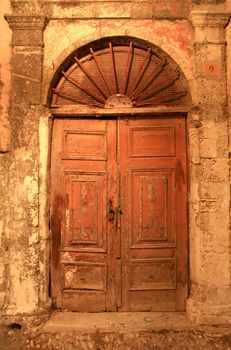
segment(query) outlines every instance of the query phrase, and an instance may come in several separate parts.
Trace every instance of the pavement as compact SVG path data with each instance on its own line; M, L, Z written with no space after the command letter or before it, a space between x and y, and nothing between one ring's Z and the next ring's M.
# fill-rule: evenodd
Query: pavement
M22 327L16 324L0 327L0 350L25 350L29 349L60 350L169 350L231 350L231 325L209 326L194 324L188 320L185 313L168 313L150 312L128 313L86 313L64 312L54 312L49 321L39 326L22 325Z

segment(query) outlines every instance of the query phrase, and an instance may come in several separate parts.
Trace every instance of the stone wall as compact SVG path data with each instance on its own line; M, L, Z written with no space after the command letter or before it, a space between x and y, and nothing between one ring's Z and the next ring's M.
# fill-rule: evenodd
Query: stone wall
M13 317L14 320L21 319L26 315L37 315L43 308L44 303L48 301L48 271L44 280L43 275L43 269L49 269L48 255L44 255L43 243L48 240L47 227L40 231L40 226L43 222L43 218L38 211L42 208L42 181L40 181L40 159L39 134L44 134L40 124L40 117L41 113L40 96L42 72L42 56L43 44L41 31L45 25L45 21L39 17L32 22L16 17L3 22L11 36L9 24L13 30L12 40L6 36L5 50L1 51L4 58L3 62L7 72L10 58L10 83L8 76L4 76L5 89L9 89L2 94L3 116L8 124L6 130L11 132L11 143L4 142L7 146L2 151L1 160L1 216L2 220L1 247L3 261L1 265L1 310L5 317L5 322ZM46 301L42 298L46 287Z
M187 312L190 318L198 322L207 323L231 323L230 238L230 209L229 120L227 103L230 96L231 79L227 81L227 59L230 65L231 56L227 57L226 28L229 18L228 11L231 11L231 2L222 0L162 1L65 1L27 1L13 0L4 2L3 13L8 13L6 22L1 13L0 24L6 34L3 49L0 53L4 71L1 67L1 122L0 159L1 173L0 270L0 308L6 322L21 321L29 317L39 323L48 313L50 304L49 293L49 207L48 203L49 181L49 145L50 139L49 118L50 114L47 99L50 84L58 68L67 56L79 47L94 40L108 36L127 35L141 38L160 47L177 62L188 80L192 99L192 104L188 120L189 197L190 278L190 295L187 306ZM227 37L231 43L231 30L229 25Z
M7 205L8 201L8 177L10 142L10 131L9 114L10 84L10 51L11 31L3 16L4 12L10 12L10 1L5 1L0 8L0 23L1 33L5 34L1 36L0 49L0 128L1 132L0 143L0 179L1 185L0 194L1 198L0 207L0 309L2 309L6 303L7 275L7 271L9 264L7 260L8 236L6 229L6 219L8 215L8 209Z
M191 296L188 302L188 311L192 319L210 322L220 317L224 321L228 320L230 313L230 275L229 271L230 253L229 228L230 202L229 173L229 160L228 151L229 147L228 132L228 118L226 84L226 45L224 28L227 24L227 16L222 14L215 14L192 12L192 21L196 29L195 34L195 60L197 75L197 84L198 98L197 105L200 113L193 116L196 120L197 136L199 140L198 157L192 168L193 172L194 191L191 191L192 204L194 213L191 217L195 223L190 238L195 248L191 247Z

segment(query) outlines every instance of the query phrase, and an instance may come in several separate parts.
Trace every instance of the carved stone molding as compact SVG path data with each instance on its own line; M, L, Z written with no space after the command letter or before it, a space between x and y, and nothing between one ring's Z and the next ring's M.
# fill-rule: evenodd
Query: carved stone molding
M6 15L5 18L9 25L12 30L12 46L43 46L43 32L48 22L47 18L43 16L28 16Z
M224 28L227 24L230 18L231 14L227 13L212 13L207 11L203 11L195 10L191 12L191 19L194 26L195 27L208 27L206 26L213 27L222 27Z
M46 17L42 16L26 16L10 15L6 15L5 18L7 21L9 25L12 30L19 29L42 30L44 29L48 21L48 20Z
M201 11L195 10L191 12L191 19L192 23L195 28L195 42L200 42L221 43L226 43L225 36L225 28L229 21L231 14L227 13L214 13L206 11Z

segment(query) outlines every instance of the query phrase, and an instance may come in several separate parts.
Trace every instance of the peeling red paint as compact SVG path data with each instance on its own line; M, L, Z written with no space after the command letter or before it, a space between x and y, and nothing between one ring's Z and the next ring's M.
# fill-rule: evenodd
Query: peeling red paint
M156 42L155 36L159 39L165 39L166 43L166 46L174 45L178 47L179 50L181 50L189 56L193 55L192 54L192 49L190 45L191 40L192 36L191 31L191 27L187 21L178 21L176 23L169 25L169 21L164 21L164 25L155 25L152 20L143 20L143 28L145 28L145 32L139 31L139 37L146 39L147 34L153 38L152 42ZM110 30L114 33L118 28L123 28L124 32L128 32L132 29L126 20L115 21L117 22L101 19L100 22L100 26L105 33L105 29ZM180 9L179 4L175 3L171 5L171 10L176 14ZM157 3L154 8L160 9L164 5Z
M166 38L168 42L175 42L179 47L179 49L185 52L190 56L193 53L189 44L190 42L191 34L189 30L188 25L185 25L185 23L179 23L174 29L166 25L158 28L154 29L154 31L157 36L164 37Z
M180 14L180 8L179 3L176 2L170 5L170 11L173 16L177 16L176 15Z

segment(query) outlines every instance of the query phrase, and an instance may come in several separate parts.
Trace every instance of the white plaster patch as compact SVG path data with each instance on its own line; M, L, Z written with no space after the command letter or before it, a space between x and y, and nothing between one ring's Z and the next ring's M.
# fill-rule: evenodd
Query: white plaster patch
M31 233L28 239L28 244L31 245L32 245L38 242L39 241L38 236L38 234L37 229L35 232ZM37 219L35 217L33 224L36 223L37 223Z
M0 258L0 285L3 284L4 269L4 259L2 258Z
M38 193L38 188L37 179L35 180L33 176L25 176L24 181L25 190L24 188L25 192L26 190L28 200L31 202L34 200L34 196Z
M0 292L0 307L1 309L4 305L5 297L5 293L4 292Z
M17 309L18 309L22 308L26 313L28 309L31 310L32 304L34 309L36 305L38 300L36 299L38 298L37 291L37 287L32 279L24 276L22 276L20 267L17 261L21 261L25 259L26 258L20 257L21 253L16 254L16 252L14 253L14 257L15 259L15 254L18 258L14 260L14 264L12 260L11 265L11 275L12 279L11 298L11 303L17 305Z
M48 191L47 187L48 165L49 133L48 120L48 116L44 116L46 117L40 118L39 127L39 145L40 157L39 182L39 199L40 231L40 238L46 239L49 235L48 224L47 210L48 200Z

